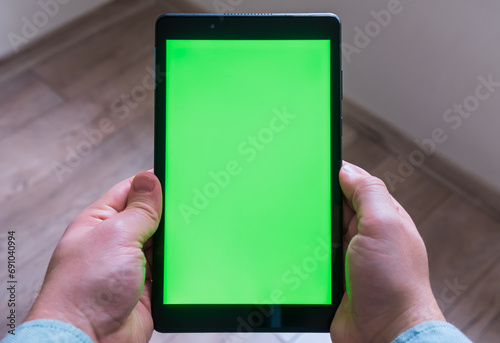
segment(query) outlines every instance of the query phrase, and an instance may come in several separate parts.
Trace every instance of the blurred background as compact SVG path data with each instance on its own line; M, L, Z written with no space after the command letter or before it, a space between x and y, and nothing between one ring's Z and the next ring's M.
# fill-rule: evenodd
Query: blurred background
M0 0L0 195L0 255L7 256L7 231L16 231L17 326L21 323L39 289L52 251L67 225L79 212L117 182L153 166L153 93L151 89L153 71L154 21L158 15L168 12L332 12L339 15L343 24L344 116L343 157L383 179L392 193L411 215L427 245L433 291L447 319L461 329L474 341L498 342L500 338L500 134L500 23L500 3L493 0L468 1L464 0L429 1L393 0L354 1L298 0L114 0L32 0L14 1ZM155 333L153 342L199 341L204 342L285 342L329 342L329 335L284 334L268 335L161 335ZM0 337L7 332L8 294L2 290L0 297ZM1 288L7 288L7 269L0 269Z

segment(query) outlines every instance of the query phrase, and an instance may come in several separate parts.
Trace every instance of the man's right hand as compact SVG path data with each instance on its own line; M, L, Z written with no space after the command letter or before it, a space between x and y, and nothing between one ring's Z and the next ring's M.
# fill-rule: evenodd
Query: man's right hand
M379 342L390 342L403 332L420 323L431 320L446 321L436 302L430 286L427 255L424 243L409 215L389 193L383 182L357 166L344 162L339 177L344 196L344 237L346 284L346 291L331 326L331 337L334 343Z

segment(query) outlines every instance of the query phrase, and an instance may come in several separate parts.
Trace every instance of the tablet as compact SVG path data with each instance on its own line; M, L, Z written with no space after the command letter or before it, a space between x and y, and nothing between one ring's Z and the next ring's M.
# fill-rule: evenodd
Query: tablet
M337 176L341 165L341 106L340 21L332 14L168 14L158 18L156 24L155 155L155 172L163 186L163 217L154 238L152 309L155 329L161 332L327 332L343 293L341 193Z

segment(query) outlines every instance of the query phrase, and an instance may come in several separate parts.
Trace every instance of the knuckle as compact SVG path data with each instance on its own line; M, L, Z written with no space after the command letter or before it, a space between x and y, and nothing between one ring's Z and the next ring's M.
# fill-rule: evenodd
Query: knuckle
M159 214L152 206L146 203L142 203L141 206L139 206L135 207L135 210L139 212L142 216L146 217L149 220L155 223L157 223L159 220L160 215Z

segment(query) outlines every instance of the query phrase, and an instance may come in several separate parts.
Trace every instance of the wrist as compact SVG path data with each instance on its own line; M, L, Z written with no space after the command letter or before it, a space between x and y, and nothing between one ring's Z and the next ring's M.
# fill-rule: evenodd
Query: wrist
M433 297L431 301L423 306L421 304L410 307L401 313L385 327L374 337L373 342L391 342L397 338L400 335L415 326L428 321L441 321L446 322L445 318L434 299Z
M96 343L100 342L100 341L91 323L83 312L76 306L59 298L48 299L40 295L35 301L24 321L25 322L38 319L47 319L58 320L70 324L79 329L89 336L92 341Z

